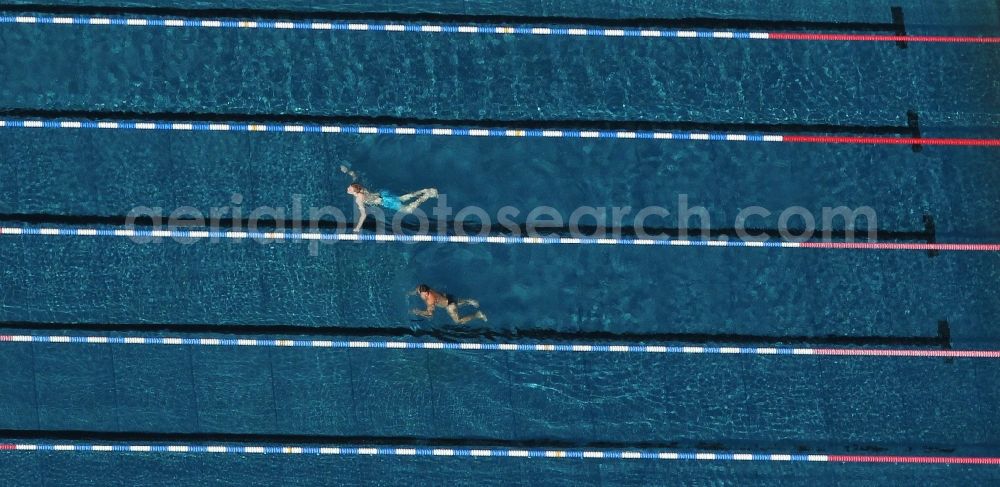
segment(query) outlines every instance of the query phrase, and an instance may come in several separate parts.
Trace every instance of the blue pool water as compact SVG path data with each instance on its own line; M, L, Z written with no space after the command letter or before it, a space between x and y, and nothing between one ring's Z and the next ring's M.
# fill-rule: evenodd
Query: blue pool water
M616 355L453 351L268 349L0 343L0 436L64 439L130 432L154 442L163 435L314 437L408 444L588 446L806 452L992 455L999 445L1000 366L994 361L961 359ZM946 320L953 348L999 349L1000 257L995 253L870 252L751 249L324 243L313 256L305 243L136 243L123 239L6 237L0 243L0 334L97 333L126 325L153 335L179 324L217 334L236 327L294 325L305 335L336 336L336 329L413 329L413 336L592 336L756 337L756 345L880 337L888 344L934 341ZM0 25L0 111L254 116L357 116L509 122L576 121L907 126L907 111L916 111L925 136L996 137L1000 127L1000 52L996 46L857 43L716 41L19 25ZM436 186L456 206L477 205L492 215L508 204L523 211L546 204L568 215L575 207L660 206L676 211L679 196L707 209L714 227L729 228L742 208L759 205L776 211L757 225L776 229L783 208L872 207L883 231L920 232L930 214L940 242L1000 242L1000 152L993 148L741 144L624 140L507 139L259 133L255 134L1 129L0 212L18 226L18 215L90 218L119 217L136 207L209 209L238 204L247 213L258 207L352 207L338 165L348 163L372 186L402 192ZM860 484L986 485L1000 482L995 466L679 462L545 459L391 458L130 453L0 452L0 485L133 484L356 484L739 485ZM615 19L704 18L832 22L890 22L890 6L902 6L910 34L998 35L1000 6L994 1L711 1L390 1L50 2L46 5L270 8L301 12L387 12ZM481 302L491 321L459 330L443 317L413 322L406 293L420 281ZM692 223L669 216L655 224L682 228Z

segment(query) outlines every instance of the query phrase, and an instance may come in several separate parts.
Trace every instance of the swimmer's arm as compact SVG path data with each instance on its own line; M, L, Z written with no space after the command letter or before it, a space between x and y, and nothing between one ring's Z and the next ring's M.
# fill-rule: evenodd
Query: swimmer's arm
M426 310L420 310L419 308L411 310L411 312L417 315L429 318L433 316L435 310L435 306L433 302L427 304Z
M358 177L357 173L352 170L351 170L344 165L340 166L341 171L350 177L351 177L352 181L357 181Z
M364 204L357 200L355 201L358 209L359 215L357 222L355 226L354 231L356 233L360 231L362 227L367 214Z

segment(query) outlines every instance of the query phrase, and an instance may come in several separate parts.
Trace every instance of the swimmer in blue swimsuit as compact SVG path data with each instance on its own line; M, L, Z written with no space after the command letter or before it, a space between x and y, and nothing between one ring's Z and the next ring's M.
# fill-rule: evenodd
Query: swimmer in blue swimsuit
M428 200L438 196L438 191L434 188L424 189L398 196L386 190L375 192L369 190L357 182L358 177L356 173L342 164L341 171L350 176L355 182L348 186L347 193L353 196L359 212L359 217L354 231L359 232L367 215L366 206L377 206L392 211L409 213Z

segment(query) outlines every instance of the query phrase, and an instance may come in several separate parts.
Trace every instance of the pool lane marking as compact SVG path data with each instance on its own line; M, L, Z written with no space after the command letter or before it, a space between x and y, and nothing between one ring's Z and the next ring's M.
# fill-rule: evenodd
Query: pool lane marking
M0 452L91 452L114 453L177 453L200 454L278 455L380 456L427 457L499 457L567 459L668 460L701 461L739 461L880 464L884 463L1000 465L1000 457L946 456L812 454L767 453L753 452L707 452L648 449L594 449L494 448L485 447L449 448L419 446L405 447L355 446L307 446L262 444L258 445L145 443L110 443L0 443Z
M638 246L760 248L924 251L1000 252L1000 243L914 243L892 242L795 242L774 240L760 241L674 239L670 238L619 238L492 236L424 235L409 235L358 233L259 231L156 230L119 227L92 228L8 226L0 228L0 236L114 237L135 238L219 239L240 240L329 241L396 243L416 243L475 244L480 243L516 245L601 245Z
M247 338L199 338L127 336L16 335L0 335L0 343L106 344L229 347L317 348L338 349L461 350L544 352L672 354L711 355L753 355L891 357L958 358L1000 358L1000 350L962 350L838 348L714 346L617 344L611 343L512 343L490 342L434 342L371 340L329 340L278 338L269 339Z
M844 42L893 42L979 44L1000 44L1000 36L943 36L854 34L717 30L698 30L643 28L598 28L582 26L562 26L519 24L503 25L397 22L344 22L261 20L230 18L217 18L205 19L178 17L134 16L66 16L44 15L0 15L0 24L45 24L103 26L230 29L374 32L396 32L448 34L591 37L617 38L622 37L692 39L835 41Z
M29 128L178 131L310 133L358 134L363 135L421 135L463 137L489 137L512 138L529 137L579 139L632 139L743 142L757 142L880 145L971 146L1000 147L1000 138L950 138L843 136L822 136L779 134L717 132L544 129L482 128L378 125L331 125L309 124L177 122L153 121L104 121L37 119L0 119L0 128Z

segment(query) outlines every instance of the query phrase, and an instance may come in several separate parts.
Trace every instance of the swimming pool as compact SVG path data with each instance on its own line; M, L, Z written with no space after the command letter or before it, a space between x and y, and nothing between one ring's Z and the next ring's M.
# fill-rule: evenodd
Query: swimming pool
M997 466L960 463L998 457L996 355L962 352L1000 350L995 329L1000 261L994 247L952 251L937 244L969 246L1000 243L998 148L876 143L783 143L762 136L996 140L1000 124L997 44L858 42L641 35L641 31L861 33L996 37L1000 7L992 1L800 2L545 2L284 2L199 3L200 12L181 2L7 2L0 16L35 18L0 24L0 276L0 360L6 373L0 384L0 475L4 484L133 483L292 484L690 484L996 483ZM525 239L485 243L384 241L345 242L329 219L312 231L264 224L264 245L243 225L254 210L333 207L348 216L353 208L339 164L348 164L375 187L404 191L437 186L457 208L473 204L492 217L511 205L519 229L532 209L546 205L565 215L580 207L665 207L671 213L645 221L671 240L619 235L604 243L554 229L558 244ZM881 242L911 250L812 248L773 232L837 206L873 209ZM444 317L414 322L405 293L421 282L481 301L491 320L457 328ZM159 234L155 243L137 243L152 225L125 226L129 210L202 212L225 208L219 234ZM786 247L737 247L731 231L743 209L768 208L749 223ZM560 33L408 31L407 25L526 26ZM714 234L675 235L700 219L678 219L681 204L704 207ZM155 19L259 21L252 27L160 26ZM146 19L129 25L38 23L37 18ZM330 30L278 27L285 22L331 24ZM645 228L631 212L621 222L626 229ZM332 29L335 22L384 27ZM410 227L385 239L423 235ZM784 222L782 209L804 209ZM576 36L567 29L604 29Z

